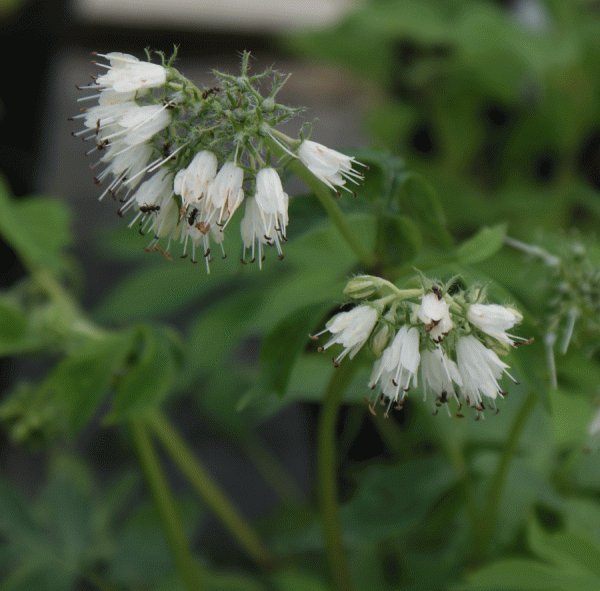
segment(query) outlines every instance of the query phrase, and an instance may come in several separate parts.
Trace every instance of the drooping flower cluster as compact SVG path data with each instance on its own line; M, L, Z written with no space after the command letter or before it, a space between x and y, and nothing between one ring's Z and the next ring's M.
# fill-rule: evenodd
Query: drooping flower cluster
M360 304L331 318L323 331L310 338L316 339L325 332L331 333L331 338L320 350L324 350L335 344L340 344L345 348L333 359L336 367L344 357L353 358L365 345L376 357L368 387L378 391L377 398L387 405L386 416L392 406L401 408L408 391L421 385L425 399L431 391L436 409L454 399L458 405L458 417L463 404L474 408L478 419L487 406L497 411L495 400L505 394L499 383L504 374L514 380L508 371L509 366L498 357L525 340L507 332L523 318L514 308L485 303L486 289L480 287L449 293L453 280L443 287L421 276L421 288L401 290L386 280L370 276L354 277L345 288L346 296Z
M107 71L86 88L95 92L79 100L98 102L72 119L82 119L84 129L72 135L95 141L95 147L87 153L99 151L102 168L93 181L105 188L99 199L108 194L121 202L118 215L133 211L131 225L138 224L140 233L149 233L152 241L146 250L157 250L168 256L172 241L181 243L184 258L191 249L191 260L196 263L196 251L201 247L208 271L212 241L223 250L224 231L237 209L245 202L245 213L240 226L243 245L243 262L249 249L252 263L257 258L261 267L267 245L275 246L280 259L288 222L288 196L282 188L280 170L294 160L301 162L312 175L331 188L346 188L346 180L358 185L363 175L352 169L355 159L304 138L292 139L275 128L298 111L277 103L275 99L286 80L269 71L253 76L248 75L248 52L243 55L241 75L233 76L214 71L219 85L201 91L173 67L174 55L168 62L160 52L161 64L140 61L133 56L121 53L97 54L109 63L96 62ZM267 97L260 94L256 85L272 75L273 84ZM279 168L272 165L273 159L280 162ZM164 249L158 245L161 240L167 243Z

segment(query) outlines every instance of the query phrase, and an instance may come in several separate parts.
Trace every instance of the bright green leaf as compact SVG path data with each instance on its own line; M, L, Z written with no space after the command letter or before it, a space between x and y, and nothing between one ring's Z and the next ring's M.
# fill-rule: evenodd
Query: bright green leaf
M588 434L587 430L593 415L594 409L589 398L584 396L573 394L570 395L562 389L557 389L551 388L549 391L550 400L552 411L552 421L554 428L554 434L557 445L562 446L575 443L580 443Z
M479 232L469 239L461 244L457 249L457 254L459 262L463 264L473 264L487 259L495 254L503 245L507 230L507 224L499 224L490 228L482 228Z
M44 267L55 273L63 271L67 265L63 250L72 243L72 236L70 231L71 215L65 204L59 201L46 197L32 197L19 201L12 200L8 193L8 188L5 182L0 179L0 234L26 266L33 265Z

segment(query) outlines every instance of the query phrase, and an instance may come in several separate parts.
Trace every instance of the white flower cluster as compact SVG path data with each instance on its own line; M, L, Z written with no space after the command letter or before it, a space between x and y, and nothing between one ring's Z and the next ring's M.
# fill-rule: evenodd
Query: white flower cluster
M430 391L434 394L433 403L438 407L454 399L458 405L458 417L463 404L475 408L477 419L488 405L496 411L495 399L505 394L498 383L504 374L514 380L508 372L509 366L500 359L498 353L505 353L522 339L506 332L522 320L522 315L513 308L483 303L486 291L477 288L452 295L432 282L418 290L400 290L383 279L365 276L352 279L345 293L367 292L371 295L388 293L376 299L370 299L346 312L341 312L329 320L324 330L311 338L315 339L325 332L331 333L331 338L320 350L324 350L335 344L341 344L345 349L333 360L336 367L347 354L351 359L367 343L378 358L375 362L369 383L370 389L377 389L382 402L387 401L386 416L393 404L400 409L408 391L419 386L420 378L425 399ZM369 283L373 288L365 289Z
M275 246L281 260L288 221L288 196L283 189L278 170L268 164L274 155L268 145L268 140L281 149L283 167L292 159L299 160L318 179L331 188L344 188L347 180L357 184L363 175L351 169L355 159L306 139L293 140L274 128L297 111L275 103L275 96L283 84L277 75L267 98L261 96L253 83L270 75L270 71L250 77L247 73L249 55L244 53L241 76L231 76L215 72L221 86L200 91L177 71L161 54L162 65L141 61L127 53L98 54L109 62L96 64L108 70L85 89L94 89L93 94L79 100L97 100L97 104L84 110L73 119L83 119L84 130L73 134L95 142L95 147L87 153L98 150L104 169L95 176L94 183L106 186L99 199L108 194L122 202L117 213L135 212L130 225L137 223L141 234L150 233L152 242L146 250L158 250L168 257L172 241L181 243L184 258L191 247L191 260L196 263L196 250L201 248L209 271L211 241L219 244L223 252L224 231L235 211L245 202L245 211L240 228L243 245L242 263L249 249L252 262L257 259L261 267L266 246ZM158 246L160 239L166 240L165 250Z

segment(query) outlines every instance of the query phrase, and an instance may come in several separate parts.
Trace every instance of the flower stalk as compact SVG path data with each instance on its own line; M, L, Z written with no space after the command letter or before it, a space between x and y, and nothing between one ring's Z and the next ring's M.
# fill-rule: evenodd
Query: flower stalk
M172 552L181 580L187 591L202 591L205 587L202 581L197 567L192 557L175 502L170 492L149 435L145 421L141 418L131 419L130 428L132 438L155 503L164 532Z
M497 526L499 510L503 495L509 469L518 447L519 441L526 424L537 404L539 397L535 391L531 390L523 402L515 418L503 447L498 464L489 485L489 490L486 501L478 527L474 529L472 540L472 555L475 563L482 562L486 559Z
M148 425L159 439L171 456L179 468L199 495L208 505L234 536L245 550L263 569L268 570L273 567L274 560L258 536L214 481L207 471L189 449L183 440L164 415L159 410L152 410L147 414L146 419Z
M317 470L318 496L324 539L325 552L333 585L334 591L352 591L353 587L351 581L345 550L342 539L339 517L338 492L338 467L335 432L339 409L344 394L355 372L356 363L345 363L335 370L326 390L319 420L317 446Z

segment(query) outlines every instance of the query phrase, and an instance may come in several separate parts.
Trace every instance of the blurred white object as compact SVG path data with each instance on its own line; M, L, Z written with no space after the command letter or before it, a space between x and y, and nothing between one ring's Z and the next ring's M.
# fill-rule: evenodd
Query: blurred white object
M145 0L74 0L72 6L77 17L83 21L95 23L158 25L165 27L181 26L188 28L196 26L202 29L237 31L276 31L305 26L326 25L338 20L353 7L358 4L357 0L163 0L156 2L149 2Z

